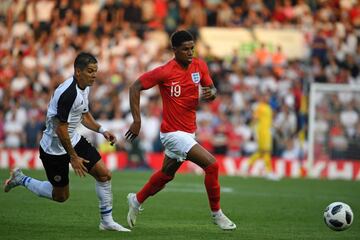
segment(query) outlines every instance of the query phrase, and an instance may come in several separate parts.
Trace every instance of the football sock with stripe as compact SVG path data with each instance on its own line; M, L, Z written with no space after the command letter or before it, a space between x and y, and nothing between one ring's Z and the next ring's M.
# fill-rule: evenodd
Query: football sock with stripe
M205 173L205 177L204 181L209 201L210 207L212 212L216 212L220 210L220 185L218 179L218 170L219 166L217 162L214 163L204 168Z
M22 185L32 192L41 197L52 199L52 195L53 187L51 183L47 181L40 181L36 179L32 178L28 176L25 176L22 181Z
M164 188L166 184L174 178L174 176L167 175L161 171L158 171L151 176L149 180L144 186L136 195L137 200L140 204L144 202L149 196L153 196L154 195L162 189Z
M96 193L99 200L99 206L101 218L101 221L107 222L111 222L114 221L112 215L112 196L111 185L111 181L102 182L96 181Z

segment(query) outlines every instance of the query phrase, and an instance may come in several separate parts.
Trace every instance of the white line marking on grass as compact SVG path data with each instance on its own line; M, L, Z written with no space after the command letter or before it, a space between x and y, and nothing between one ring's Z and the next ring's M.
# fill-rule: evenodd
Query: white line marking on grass
M170 186L166 188L165 187L164 191L171 192L181 192L198 193L205 193L205 191L204 187L194 187L190 188L188 187L174 186ZM231 188L225 187L221 187L221 192L226 193L232 193L235 191Z
M206 192L204 184L183 183L170 183L161 191L174 192L178 192L199 193L204 193ZM112 191L135 191L139 190L141 186L132 182L131 184L125 183L122 185L116 184L112 184ZM71 185L69 190L82 191L88 191L93 189L94 188L92 184L87 184L79 186L75 185ZM234 189L229 187L225 187L221 186L220 191L223 193L235 193Z

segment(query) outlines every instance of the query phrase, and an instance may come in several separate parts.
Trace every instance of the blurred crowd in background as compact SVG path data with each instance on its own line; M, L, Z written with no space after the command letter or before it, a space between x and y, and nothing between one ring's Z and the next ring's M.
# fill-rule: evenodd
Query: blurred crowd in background
M142 158L144 151L163 151L158 135L161 118L161 100L157 87L142 93L141 103L143 116L140 140L131 145L123 141L123 136L132 119L129 110L128 87L142 73L164 63L173 57L168 41L169 34L178 29L188 29L200 42L199 29L203 27L245 27L250 29L259 26L271 29L292 28L303 32L308 51L305 59L291 60L279 48L272 53L261 42L250 57L242 59L235 54L225 59L219 59L211 54L211 49L199 56L207 61L213 79L218 91L218 98L211 104L201 103L197 116L198 125L197 140L212 153L233 156L247 156L257 150L252 125L252 110L261 94L267 93L271 95L269 103L273 110L273 156L291 159L304 159L307 149L308 96L310 82L360 84L359 70L360 64L360 3L356 0L193 0L72 0L1 0L0 5L0 148L37 148L44 125L47 107L53 91L61 82L73 75L73 60L79 51L87 51L96 55L99 62L98 80L91 90L91 112L106 128L115 132L119 140L114 148L104 143L103 136L80 129L103 152L126 150L136 158ZM319 136L316 140L319 147L316 154L328 155L332 158L345 158L360 159L359 149L360 137L360 99L355 96L342 101L336 94L327 101L323 101L319 109L326 113L317 119Z

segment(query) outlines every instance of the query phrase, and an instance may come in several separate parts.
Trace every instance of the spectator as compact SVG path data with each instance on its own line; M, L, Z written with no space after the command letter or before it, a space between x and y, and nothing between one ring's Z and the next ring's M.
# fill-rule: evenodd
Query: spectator
M286 142L286 146L281 156L283 159L290 160L301 160L302 155L302 151L301 147L300 147L298 142L295 142L295 139L290 139Z
M21 138L23 128L22 124L18 121L16 121L16 119L15 114L13 114L7 120L6 119L4 124L5 140L5 147L8 148L19 148L23 145L20 144L22 143Z
M5 133L5 126L4 115L3 111L0 111L0 147L4 148L2 147L4 147Z
M44 123L40 121L39 122L39 117L37 116L35 112L30 112L30 114L28 114L28 120L24 127L24 132L25 136L23 136L24 138L24 147L27 148L34 149L39 147L38 143L40 142L42 132L45 128Z
M63 78L71 76L72 67L71 60L79 51L88 50L98 56L102 65L99 74L99 79L104 87L94 87L91 97L96 99L92 104L94 115L113 126L114 122L120 126L116 131L121 135L121 129L125 126L129 111L127 90L131 80L137 78L140 73L154 68L166 62L171 56L169 49L167 33L172 32L179 28L189 28L197 34L202 26L243 27L253 28L257 26L269 29L296 29L304 34L305 44L304 59L288 59L283 48L272 49L268 42L264 41L256 52L248 58L238 57L238 51L234 50L234 55L227 58L216 58L210 51L203 53L216 86L219 92L219 98L209 106L200 105L199 116L206 116L199 123L199 127L204 133L199 132L199 139L215 139L215 127L229 124L235 134L224 134L231 143L237 142L241 151L229 143L227 153L235 156L237 151L246 156L254 152L254 142L248 133L251 116L250 106L255 103L258 89L272 90L271 106L274 110L274 122L282 118L284 105L289 106L297 118L296 131L303 132L307 121L307 104L308 86L312 82L360 84L360 78L360 49L358 42L359 32L358 9L360 4L355 1L339 1L339 4L303 0L293 1L258 0L254 1L193 1L101 0L72 1L66 0L49 0L33 1L17 0L0 2L0 107L4 117L4 141L10 137L12 143L17 142L18 136L5 128L14 113L21 133L25 133L25 125L29 123L30 118L20 117L29 115L33 108L38 109L43 117L54 89L61 83ZM331 99L330 108L324 108L321 104L316 107L326 116L316 119L318 130L315 143L325 145L328 141L326 132L331 128L329 122L333 117L329 112L351 117L344 122L352 121L351 126L344 127L344 135L348 148L353 150L351 143L358 121L351 116L360 115L357 103L343 102L344 96L336 96ZM155 104L152 99L159 97L159 92L155 89L143 95L142 108L149 109ZM146 150L151 150L158 138L149 132L141 135ZM284 150L288 138L297 142L299 137L295 135L278 133L279 150ZM159 113L151 111L148 116L150 122ZM344 107L349 105L353 106L350 115ZM115 148L122 151L125 145L119 143ZM214 116L220 115L227 118L218 118L214 123ZM162 10L156 17L155 8ZM323 154L329 154L330 149L324 149ZM207 149L214 149L211 142ZM218 139L222 140L219 128ZM211 119L206 120L210 112Z
M336 118L334 123L330 130L329 134L329 138L330 154L331 159L337 160L341 160L346 158L348 143L348 141L346 137L345 132L338 119L339 118Z

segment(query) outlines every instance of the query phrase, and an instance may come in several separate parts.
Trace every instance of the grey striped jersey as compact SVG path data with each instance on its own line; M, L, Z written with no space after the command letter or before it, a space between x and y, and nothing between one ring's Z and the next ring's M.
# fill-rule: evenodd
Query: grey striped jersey
M63 147L56 133L56 127L54 123L55 118L62 122L66 122L69 124L68 128L68 132L71 140L72 146L75 146L81 138L80 134L77 133L76 128L81 124L82 118L82 114L89 111L88 103L89 87L87 87L83 90L78 87L75 79L72 76L57 87L49 103L46 120L46 128L40 141L40 145L46 153L54 155L61 155L66 153L66 151Z

